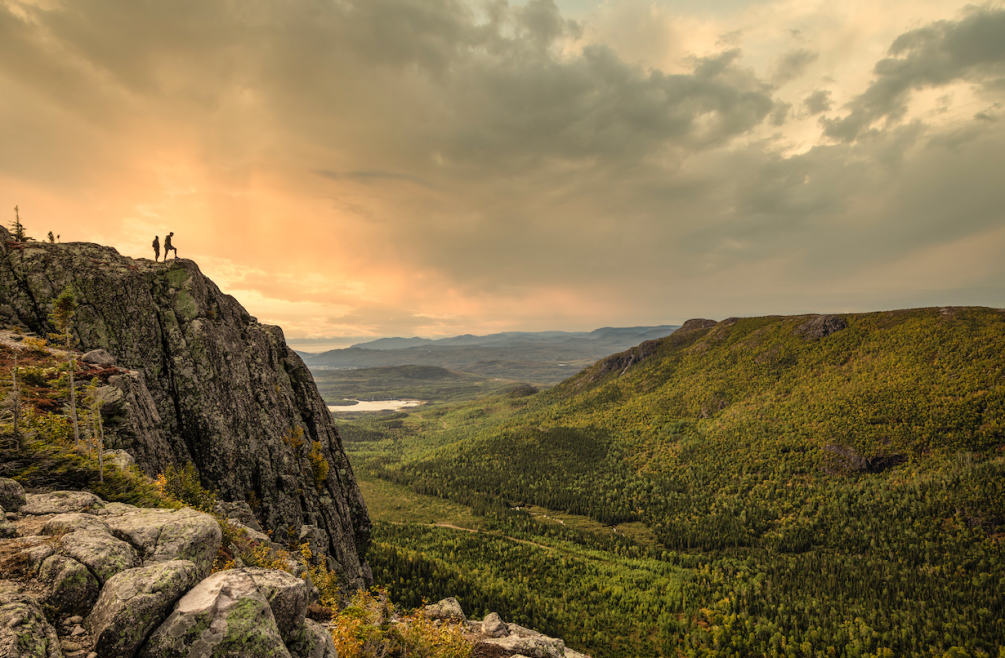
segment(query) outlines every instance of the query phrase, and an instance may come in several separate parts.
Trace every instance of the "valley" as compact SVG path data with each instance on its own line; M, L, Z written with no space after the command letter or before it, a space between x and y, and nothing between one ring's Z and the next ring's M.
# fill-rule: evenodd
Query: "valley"
M375 522L375 545L368 557L377 579L409 606L448 590L474 610L488 609L557 635L594 656L749 655L996 655L1005 641L1005 626L995 611L1005 606L1005 571L1001 545L1005 523L1005 401L1001 355L1005 346L1005 314L994 309L952 308L834 316L769 317L692 322L668 337L605 358L549 390L519 396L512 391L338 423ZM442 523L480 531L476 534L443 527Z

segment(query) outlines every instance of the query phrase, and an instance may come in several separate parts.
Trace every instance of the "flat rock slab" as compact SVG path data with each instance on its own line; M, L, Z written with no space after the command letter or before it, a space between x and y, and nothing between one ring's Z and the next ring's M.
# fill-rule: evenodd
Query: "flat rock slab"
M227 570L212 575L201 582L178 601L173 612L150 637L138 654L142 658L174 658L188 656L203 658L241 658L250 657L291 658L281 638L269 603L259 591L252 577L240 570Z
M74 512L56 515L46 521L41 532L46 535L56 535L79 531L110 533L107 525L94 515Z
M37 602L29 596L12 592L0 592L0 629L0 656L7 658L62 658L59 641L55 630L46 619Z
M94 649L100 656L114 656L118 658L133 658L150 633L164 621L170 613L172 607L182 594L198 582L198 569L192 561L178 560L122 571L108 580L86 622L95 640Z
M25 505L20 510L21 514L41 515L69 513L74 512L90 512L104 507L103 501L93 494L87 492L69 491L62 491L43 494L28 494Z
M212 516L189 509L174 510L137 508L125 505L115 506L112 511L101 516L113 535L125 540L138 549L144 566L175 560L188 560L194 563L203 577L209 573L221 542L222 536L218 523Z
M139 561L136 552L131 545L104 532L78 531L63 536L60 543L67 554L83 564L91 571L102 585L119 572L139 566Z

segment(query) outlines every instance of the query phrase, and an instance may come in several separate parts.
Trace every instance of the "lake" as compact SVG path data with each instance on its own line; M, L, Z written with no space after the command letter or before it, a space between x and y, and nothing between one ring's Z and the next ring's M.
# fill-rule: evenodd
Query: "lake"
M362 412L396 410L420 405L422 401L412 400L381 400L377 401L358 401L357 404L349 406L329 406L328 408L332 413Z

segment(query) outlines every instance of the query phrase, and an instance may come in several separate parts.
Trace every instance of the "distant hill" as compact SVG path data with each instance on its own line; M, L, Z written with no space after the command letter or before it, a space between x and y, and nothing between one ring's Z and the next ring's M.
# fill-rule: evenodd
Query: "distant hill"
M389 399L415 399L431 402L465 400L513 389L517 382L466 373L456 372L434 366L421 366L409 365L376 368L324 370L314 372L314 379L323 398L330 404L335 404L344 399L382 400Z
M642 341L663 337L672 333L677 327L672 325L650 327L604 328L589 332L508 332L482 336L465 335L435 340L419 338L385 338L319 354L300 353L308 367L315 371L336 368L371 368L410 365L427 365L540 384L553 384L565 379L603 356L625 349Z

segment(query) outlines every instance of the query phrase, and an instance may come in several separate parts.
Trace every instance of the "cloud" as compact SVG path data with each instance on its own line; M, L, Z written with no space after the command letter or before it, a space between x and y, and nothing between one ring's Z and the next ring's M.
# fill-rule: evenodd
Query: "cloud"
M814 62L819 58L819 53L806 49L796 49L783 54L778 59L775 65L775 70L772 78L772 82L777 85L781 85L801 77L805 72L808 66Z
M879 121L896 122L906 114L912 91L942 87L958 80L964 80L993 93L1005 80L1005 9L986 8L971 8L965 17L957 21L939 21L901 35L893 43L888 52L890 56L879 61L873 70L875 79L868 89L848 103L849 114L839 119L820 119L826 135L840 141L853 141Z
M805 97L802 104L805 109L812 115L819 114L830 110L832 106L831 96L831 92L827 90L818 90Z
M915 284L920 261L933 262L924 289L995 290L1005 267L982 250L973 263L958 262L965 245L1001 240L1005 122L996 121L1003 88L1001 10L984 8L940 22L957 8L936 2L897 35L884 19L905 9L871 6L864 16L831 3L759 3L727 18L688 18L651 3L610 1L579 22L567 20L552 1L467 3L460 0L348 0L320 3L183 1L164 7L109 0L0 1L0 197L21 206L32 230L111 242L124 253L148 257L151 234L175 230L179 247L261 318L281 322L290 335L433 334L660 323L691 317L826 310L887 307L932 298Z

